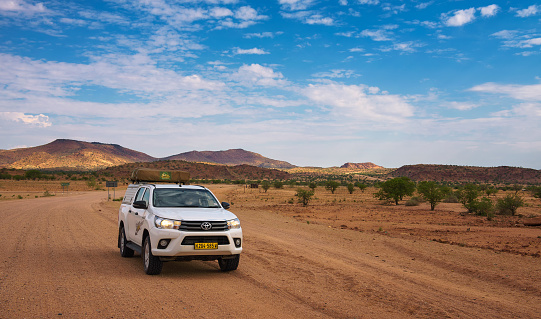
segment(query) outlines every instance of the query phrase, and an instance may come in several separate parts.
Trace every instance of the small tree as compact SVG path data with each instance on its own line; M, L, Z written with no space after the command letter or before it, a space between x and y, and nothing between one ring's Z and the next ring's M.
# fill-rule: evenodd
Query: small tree
M479 196L479 190L476 184L467 184L462 187L458 189L455 193L459 199L460 203L462 203L467 210L468 208L468 213L473 213L475 209L475 204L472 205L477 199Z
M311 182L309 183L309 187L312 191L316 191L315 190L317 187L317 183L315 182Z
M275 181L273 184L273 185L276 189L280 189L283 188L283 182L279 181Z
M261 186L265 193L270 189L271 185L269 181L265 180L263 181L262 182Z
M406 177L398 177L387 181L380 184L380 191L373 195L380 200L393 200L397 206L400 199L401 201L404 196L411 196L415 190L415 184L410 178Z
M298 187L296 195L299 199L298 198L299 203L302 203L304 207L306 207L314 194L314 192L310 190L306 190Z
M433 181L423 181L418 184L417 188L418 192L422 195L425 200L429 202L431 206L431 210L433 211L435 210L435 206L445 198L448 192L447 190Z
M333 195L335 191L340 185L340 183L336 181L330 180L331 181L327 181L326 184L325 188L328 190L330 190Z
M366 191L364 190L369 186L367 185L366 184L357 182L356 185L361 191L362 192Z
M350 183L347 186L348 191L351 195L354 192L355 188L354 184Z
M502 199L498 199L496 206L498 213L504 215L515 215L518 208L524 206L524 200L519 195L515 194L514 195L508 194L505 198Z

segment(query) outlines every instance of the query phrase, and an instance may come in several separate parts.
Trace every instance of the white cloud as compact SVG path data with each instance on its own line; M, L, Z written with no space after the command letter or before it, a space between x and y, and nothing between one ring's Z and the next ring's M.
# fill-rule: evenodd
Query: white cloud
M51 62L46 62L4 54L0 54L0 65L2 65L2 72L0 72L0 83L10 92L15 92L24 96L24 92L46 96L70 96L86 85L96 85L122 91L128 94L140 94L148 97L186 90L220 90L224 87L223 83L205 80L200 75L181 75L173 71L156 67L156 63L151 58L142 54L126 56L120 55L114 55L94 57L91 64L83 64Z
M506 95L518 100L535 101L541 101L541 84L527 85L500 84L490 82L475 86L469 89L469 91L488 93L496 94L501 95Z
M494 4L488 6L479 8L480 12L481 10L481 15L484 17L491 17L497 14L500 9L500 8L498 5Z
M373 94L379 92L379 89L362 85L347 85L333 83L329 84L324 84L310 85L301 91L307 98L319 104L324 107L331 107L331 113L339 117L353 117L358 120L377 121L401 122L414 115L414 108L402 97L397 95L381 94Z
M469 8L471 9L459 10L455 11L452 16L449 17L447 14L443 14L442 17L443 20L445 25L455 27L464 25L471 22L475 20L475 13L476 9L474 8Z
M215 7L210 10L210 15L215 18L221 18L229 16L233 16L233 12L227 8Z
M15 13L20 13L26 15L32 15L40 13L48 12L49 10L42 4L44 3L31 4L23 0L2 0L0 3L0 13L4 12L6 13L10 12Z
M418 9L424 9L431 5L432 3L433 5L433 1L429 1L431 2L426 2L417 4L415 7Z
M20 112L0 112L0 118L12 121L24 123L24 124L39 127L48 127L52 125L50 121L48 116L41 114L35 115L27 114Z
M269 54L269 52L263 50L258 48L246 49L235 48L234 54L253 54L260 55Z
M308 24L314 25L315 24L331 26L334 24L334 20L332 18L324 17L320 15L316 14L306 18L305 23Z
M444 105L450 108L459 110L464 111L473 109L479 107L479 105L477 104L466 102L459 102L453 101L455 102L450 102L444 103Z
M381 29L366 29L361 32L361 36L366 37L370 37L372 40L377 41L389 41L393 39L392 36L393 34L387 30Z
M243 36L246 38L273 38L276 36L281 35L284 33L280 31L276 32L271 32L253 33L248 33Z
M359 3L362 4L375 5L379 4L379 0L358 0Z
M519 17L527 17L535 15L541 12L541 6L536 5L532 5L525 9L519 10L518 10L516 15Z
M500 31L492 34L492 36L493 36L504 39L511 39L516 37L518 33L517 31L511 30L502 30Z
M249 85L272 86L283 86L287 84L287 81L283 79L283 75L279 72L275 72L272 68L267 67L257 64L252 64L250 65L244 65L239 68L237 72L232 75L232 79L239 82Z
M345 78L358 77L358 75L353 70L335 69L336 70L332 70L329 72L323 72L317 73L313 75L314 77L323 78Z
M280 4L283 10L288 10L292 11L305 10L309 7L313 5L315 1L313 0L279 0L279 4Z
M244 6L235 11L235 16L236 18L242 20L258 20L266 18L267 17L258 15L257 11L249 6Z

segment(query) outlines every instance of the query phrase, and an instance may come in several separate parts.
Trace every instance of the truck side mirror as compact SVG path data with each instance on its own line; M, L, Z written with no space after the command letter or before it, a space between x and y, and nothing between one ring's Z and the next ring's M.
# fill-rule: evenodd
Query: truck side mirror
M146 201L135 201L132 206L135 208L142 209L147 209L148 207L148 203L147 205Z
M221 204L224 209L228 209L230 208L230 204L226 202L222 202Z

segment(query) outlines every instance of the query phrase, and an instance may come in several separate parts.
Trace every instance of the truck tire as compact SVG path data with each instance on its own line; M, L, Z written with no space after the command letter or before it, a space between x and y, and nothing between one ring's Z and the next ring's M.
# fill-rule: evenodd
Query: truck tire
M161 273L163 265L163 262L157 257L152 254L151 247L150 236L146 236L144 241L143 246L142 254L144 266L145 273L148 275L157 275Z
M119 244L118 245L120 249L120 255L123 257L132 257L134 254L134 250L131 249L126 246L127 242L125 231L123 226L121 226L119 230L119 236L118 240Z
M221 271L225 272L230 271L236 270L238 267L240 259L240 255L238 253L234 258L228 259L219 258L218 261Z

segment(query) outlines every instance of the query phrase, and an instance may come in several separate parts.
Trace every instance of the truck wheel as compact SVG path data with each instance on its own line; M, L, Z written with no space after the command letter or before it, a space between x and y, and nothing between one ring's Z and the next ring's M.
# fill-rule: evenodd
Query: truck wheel
M240 254L236 254L234 258L228 259L219 258L218 261L221 271L232 271L237 269L239 264L240 256Z
M157 257L152 254L151 249L150 236L146 236L144 241L143 248L143 260L145 273L149 275L157 275L161 273L163 265L163 262Z
M119 239L118 237L120 251L120 255L123 257L132 257L134 254L134 250L131 249L126 246L127 242L125 231L123 226L121 226L119 230Z

